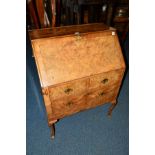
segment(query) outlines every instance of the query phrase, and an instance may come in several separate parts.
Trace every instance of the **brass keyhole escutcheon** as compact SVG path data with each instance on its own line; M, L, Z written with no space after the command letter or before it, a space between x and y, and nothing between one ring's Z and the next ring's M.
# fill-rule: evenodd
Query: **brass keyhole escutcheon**
M46 89L42 89L41 92L42 95L48 95L48 91Z
M68 101L66 105L70 107L70 106L74 104L72 103L74 102L70 101L69 102Z
M81 39L81 37L79 32L75 32L76 41L82 40Z
M102 80L102 81L100 82L104 84L108 82L108 79L106 78Z
M67 94L68 94L74 90L70 88L68 88L63 91Z

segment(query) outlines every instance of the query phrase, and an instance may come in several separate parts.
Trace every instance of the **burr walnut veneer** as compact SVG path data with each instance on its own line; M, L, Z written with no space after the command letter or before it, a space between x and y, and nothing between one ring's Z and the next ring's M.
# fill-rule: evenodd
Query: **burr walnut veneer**
M68 26L56 28L52 28L29 31L30 36L33 50L33 54L35 59L39 76L44 100L47 114L48 122L49 126L52 126L52 139L54 136L54 123L58 120L66 116L74 114L83 110L95 107L106 103L110 103L112 104L108 112L109 116L111 114L112 110L116 104L116 101L124 73L125 69L125 65L117 34L115 30L106 26L103 24L89 24L85 25L73 26Z

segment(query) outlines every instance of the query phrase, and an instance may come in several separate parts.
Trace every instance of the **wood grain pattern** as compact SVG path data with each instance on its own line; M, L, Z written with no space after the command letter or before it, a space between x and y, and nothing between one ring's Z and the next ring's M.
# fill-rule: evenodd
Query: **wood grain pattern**
M52 29L47 29L31 31L30 33L34 56L36 62L41 84L46 109L48 118L48 124L51 125L57 121L57 120L84 110L88 109L110 102L113 104L116 104L117 97L119 93L120 87L124 73L125 69L125 65L124 60L118 38L117 34L115 30L111 28L107 29L106 26L99 24L91 24L87 25L68 27ZM109 111L110 115L114 106L114 105L112 105ZM72 32L76 32L76 30L83 33L76 33L76 35ZM65 32L67 31L71 28L71 32ZM86 31L87 27L89 29Z
M107 29L108 31L108 26L104 25L106 24L100 23L95 23L93 24L88 24L78 25L66 26L50 28L39 29L33 30L29 30L29 35L31 40L39 39L44 38L54 37L58 36L62 36L66 35L73 34L76 32L84 33L89 32L103 31Z
M87 105L90 109L91 108L107 103L113 101L116 97L117 94L115 89L108 92L104 91L106 90L99 89L99 90L89 93L88 97L87 98Z
M106 103L111 102L116 98L118 92L119 86L120 85L114 85L108 90L97 89L93 91L87 92L80 94L74 95L76 96L71 96L55 100L54 102L53 100L51 106L52 104L53 113L48 115L49 119L51 120L60 119L70 115L72 115L78 112L83 111L87 109L90 109L95 107Z
M35 59L36 64L38 72L41 85L42 88L46 88L47 85L48 87L48 83L46 82L48 82L47 78L46 69L45 69L42 57L40 53L40 49L37 45L36 47L36 43L32 41L33 55Z
M54 99L66 97L73 95L72 96L77 94L79 93L86 92L86 80L84 79L79 80L73 81L63 84L53 87L50 88L50 94L51 100L56 100Z
M110 30L109 33L101 32L81 34L79 39L77 36L73 35L62 37L51 38L45 39L38 39L32 42L34 46L38 49L35 55L37 60L39 58L38 64L39 66L45 68L40 70L40 72L42 79L43 87L45 87L77 79L90 76L95 74L99 74L110 70L114 70L124 68L122 64L123 59L119 50L116 49L115 44L115 37ZM46 76L44 75L46 71Z
M50 115L54 117L54 119L56 118L60 118L59 119L70 115L78 112L83 109L85 109L86 105L85 106L86 102L86 96L83 94L78 94L77 96L73 96L67 97L63 99L59 99L52 102L53 115Z
M43 94L42 92L44 101L47 114L47 115L52 114L51 101L49 96L49 92L48 88L43 88L42 90Z
M105 88L107 89L113 86L114 85L116 85L120 80L120 79L122 76L124 72L124 70L123 70L119 69L121 70L116 70L108 72L105 72L101 74L92 76L91 78L90 76L90 80L89 89L93 89L98 88L105 89Z

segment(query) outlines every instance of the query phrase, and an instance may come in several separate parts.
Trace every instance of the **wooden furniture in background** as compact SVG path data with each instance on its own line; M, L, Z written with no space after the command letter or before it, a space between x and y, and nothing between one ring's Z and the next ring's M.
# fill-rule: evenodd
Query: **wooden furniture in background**
M56 23L56 1L55 0L51 0L51 4L52 12L52 27L55 27Z
M44 28L45 26L44 22L45 18L44 20L45 17L44 12L44 5L42 0L35 0L36 4L37 11L39 18L41 26L41 28Z
M113 21L113 25L117 30L121 36L120 38L123 40L125 40L127 32L129 31L129 9L127 5L123 6L119 6L115 8L115 11Z
M29 0L27 1L27 5L28 9L27 10L29 11L29 15L32 15L28 17L33 18L29 20L31 20L31 21L34 25L36 29L39 29L39 24L36 13L33 1Z
M116 31L114 29L110 28L103 24L88 24L86 25L72 26L68 26L56 28L48 28L46 29L29 31L29 33L32 45L34 57L36 62L42 90L42 94L43 96L46 109L48 121L49 126L52 126L52 133L51 135L54 139L55 128L54 130L54 125L58 120L81 111L101 105L107 103L111 103L111 106L108 112L109 116L116 104L117 98L124 73L125 69L125 65L121 49L119 43Z
M27 22L27 25L28 29L34 29L43 28L54 27L70 25L86 24L91 23L105 23L109 26L115 27L116 28L121 39L122 40L124 40L128 31L128 22L128 14L122 12L128 12L124 10L128 10L129 6L129 1L127 0L117 0L119 1L113 0L27 0L28 3L27 20L32 20Z

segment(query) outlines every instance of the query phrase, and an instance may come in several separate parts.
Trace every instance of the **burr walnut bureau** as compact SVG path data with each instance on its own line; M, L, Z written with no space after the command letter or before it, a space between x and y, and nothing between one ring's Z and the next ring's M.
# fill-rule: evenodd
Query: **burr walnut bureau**
M41 85L42 93L44 100L48 120L48 124L52 127L51 133L51 137L54 138L55 133L54 124L60 119L66 116L68 116L84 110L98 106L107 103L111 103L108 113L108 115L111 115L112 111L116 104L116 100L118 95L125 69L125 65L117 34L115 29L107 27L107 26L101 23L102 24L91 24L59 27L55 28L50 28L34 30L29 31L29 35L31 40L33 51L33 55L35 59Z

